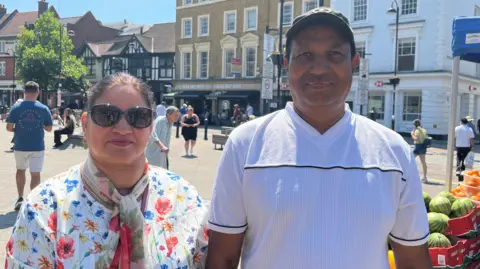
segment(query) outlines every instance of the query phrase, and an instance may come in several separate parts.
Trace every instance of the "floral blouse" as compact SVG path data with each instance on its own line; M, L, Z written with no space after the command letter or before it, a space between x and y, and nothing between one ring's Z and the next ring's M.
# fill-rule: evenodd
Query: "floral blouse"
M94 200L86 190L80 176L80 166L75 166L67 172L46 181L32 191L20 211L11 237L7 244L7 255L5 268L33 268L48 269L59 268L86 269L95 268L95 264L102 258L107 246L107 236L112 212ZM148 173L151 182L148 187L148 195L144 211L145 227L144 231L148 236L148 248L146 255L147 268L172 269L190 269L203 268L206 257L208 237L206 222L208 209L194 187L177 175L157 167L150 166Z

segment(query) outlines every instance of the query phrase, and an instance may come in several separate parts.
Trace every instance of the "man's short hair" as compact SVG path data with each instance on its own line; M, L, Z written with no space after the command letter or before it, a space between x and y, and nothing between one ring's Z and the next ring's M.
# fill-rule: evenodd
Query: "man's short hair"
M166 110L166 115L171 115L177 112L178 111L180 110L177 107L173 106L169 106Z
M36 82L30 81L26 83L25 84L24 88L26 92L34 92L39 91L39 86Z
M461 123L465 125L468 124L468 120L466 118L462 118L461 121Z

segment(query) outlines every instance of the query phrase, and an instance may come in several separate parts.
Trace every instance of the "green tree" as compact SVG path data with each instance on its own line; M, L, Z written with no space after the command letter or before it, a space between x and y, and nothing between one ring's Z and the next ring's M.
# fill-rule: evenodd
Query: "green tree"
M18 37L19 41L17 51L17 58L16 65L19 78L24 81L34 81L38 83L41 89L49 92L57 90L58 82L62 83L62 89L65 91L78 91L87 88L81 88L85 85L84 80L86 73L86 67L82 64L83 60L71 54L74 46L68 35L67 30L61 28L61 24L52 12L45 12L36 22L33 29L24 28L22 32ZM62 64L60 67L60 50L62 55ZM60 34L62 31L61 45L60 49ZM71 88L65 87L70 86Z

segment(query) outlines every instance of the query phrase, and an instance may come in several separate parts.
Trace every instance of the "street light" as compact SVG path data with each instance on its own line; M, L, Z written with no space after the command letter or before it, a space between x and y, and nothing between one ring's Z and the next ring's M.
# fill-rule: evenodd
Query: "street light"
M393 116L391 120L392 120L392 130L395 130L395 116L396 118L395 112L396 92L396 88L399 83L400 83L400 79L397 75L398 63L398 35L399 21L400 11L399 6L397 0L393 0L391 4L391 7L387 10L387 14L395 14L396 16L396 21L395 42L395 49L394 70L394 74L393 78L389 79L389 84L393 86L393 99L392 114Z
M13 98L12 100L14 93L15 95L16 86L15 81L16 83L16 57L15 50L11 49L8 49L6 55L11 55L13 58L13 75L11 89L12 87L12 92L10 100L10 103L13 104Z

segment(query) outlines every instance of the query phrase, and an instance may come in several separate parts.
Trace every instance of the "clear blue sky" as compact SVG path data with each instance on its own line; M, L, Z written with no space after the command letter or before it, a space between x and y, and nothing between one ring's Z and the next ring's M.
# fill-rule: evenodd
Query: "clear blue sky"
M67 17L80 16L84 14L88 11L92 11L95 17L99 20L105 23L122 21L126 19L135 23L142 24L149 24L171 22L175 22L175 12L176 0L48 0L49 4L54 6L59 13L61 17ZM22 12L38 10L38 0L3 0L1 3L5 5L8 13L16 9Z

